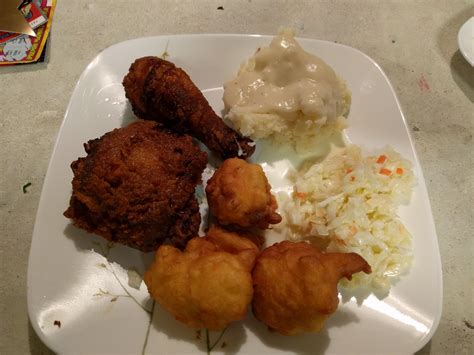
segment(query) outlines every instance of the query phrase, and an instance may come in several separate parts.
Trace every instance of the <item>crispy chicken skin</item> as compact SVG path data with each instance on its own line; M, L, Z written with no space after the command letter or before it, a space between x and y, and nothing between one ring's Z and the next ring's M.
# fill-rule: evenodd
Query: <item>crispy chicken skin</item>
M234 233L230 233L218 227L211 227L206 237L197 237L190 240L183 252L169 245L162 245L155 254L154 262L145 273L144 278L150 294L163 308L169 312L179 321L190 327L198 329L205 328L212 330L222 330L232 322L244 319L253 294L251 271L260 250L248 239Z
M155 120L163 124L167 127L178 132L192 135L201 141L211 150L217 153L224 159L231 157L247 158L252 154L255 148L253 141L249 138L243 137L225 124L221 118L215 113L200 91L182 69L177 67L172 63L157 57L144 57L136 60L131 66L128 73L124 78L123 83L126 95L130 102L134 112L139 118Z
M362 271L370 274L371 269L368 263L360 256L354 253L324 253L309 244L302 242L296 243L285 241L276 244L264 250L258 258L253 272L254 292L252 307L254 315L271 329L283 335L293 335L304 332L316 332L321 330L326 319L337 310L338 300L337 282L343 277L351 279L352 274Z
M248 163L240 159L234 158L225 160L221 166L209 180L206 188L206 192L210 210L221 225L235 225L246 228L249 227L257 227L261 229L266 229L271 224L278 224L281 220L281 216L274 211L277 209L277 203L275 197L270 193L271 187L260 165Z
M110 241L124 244L143 251L154 251L168 238L173 245L181 248L185 246L187 241L197 234L200 223L199 206L194 194L196 185L201 181L201 174L207 163L207 156L193 142L191 136L182 136L168 131L151 121L138 121L124 128L116 129L84 144L87 156L74 161L71 165L74 174L70 204L64 215L72 220L73 224L88 231L99 235Z

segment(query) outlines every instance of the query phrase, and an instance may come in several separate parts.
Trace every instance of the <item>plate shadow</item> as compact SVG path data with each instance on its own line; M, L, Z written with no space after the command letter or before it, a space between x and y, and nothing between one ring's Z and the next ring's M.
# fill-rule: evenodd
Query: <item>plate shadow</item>
M250 330L263 343L270 348L292 352L296 354L324 354L329 345L330 340L327 329L327 324L321 332L316 334L310 333L291 336L284 336L269 330L264 324L260 322L251 314L245 322L246 328ZM350 319L344 320L344 315L340 315L340 321L335 324L349 323Z
M158 332L166 335L170 339L182 341L195 345L198 350L207 354L206 330L198 330L192 329L182 324L173 318L173 316L156 304L153 319L153 328ZM225 354L233 354L237 353L245 342L247 337L242 322L234 322L225 331L221 338L217 341L221 333L216 331L209 331L209 337L211 346L215 343L214 351L222 352Z
M41 340L36 333L31 324L29 320L28 322L28 334L29 350L32 355L52 355L55 353L49 349Z
M63 232L65 236L73 241L78 252L92 251L103 256L111 263L116 263L126 270L134 270L143 277L144 271L152 264L154 252L144 253L135 249L122 245L109 242L99 236L87 232L74 226L75 225L69 223Z
M467 98L469 99L471 103L474 103L474 68L468 63L459 50L457 50L452 57L450 63L450 68L452 76L454 81Z

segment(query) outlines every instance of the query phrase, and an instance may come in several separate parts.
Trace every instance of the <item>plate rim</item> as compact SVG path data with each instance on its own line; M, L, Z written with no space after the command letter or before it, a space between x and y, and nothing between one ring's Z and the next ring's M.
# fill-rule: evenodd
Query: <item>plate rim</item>
M471 25L474 31L474 15L467 20L463 24L460 28L457 35L457 38L459 50L467 62L473 67L474 67L474 47L473 49L473 53L472 57L468 55L468 53L465 48L463 41L464 36L469 36L469 25ZM473 47L474 45L474 38L473 40ZM473 35L474 37L474 32Z
M191 33L189 34L175 34L152 36L147 36L130 39L112 44L95 55L82 71L70 95L65 113L58 131L48 164L37 208L30 246L28 260L26 285L28 317L31 325L42 342L53 351L57 351L54 345L49 339L41 330L38 323L32 320L32 294L30 285L33 278L33 271L31 267L31 262L34 250L33 246L37 244L35 236L37 233L37 227L40 215L40 211L45 205L45 189L51 174L51 167L57 154L57 148L62 137L64 129L73 101L74 94L93 64L103 55L117 47L125 44L144 40L182 38L229 38L233 37L240 38L256 38L271 39L275 35L257 34L217 33ZM326 40L306 37L294 37L298 40L323 43L338 47L342 47L356 52L364 57L372 64L376 67L387 83L394 98L402 119L403 124L408 138L415 162L420 174L418 183L423 191L427 198L427 206L434 233L433 237L435 241L434 245L435 251L438 286L436 290L439 307L438 311L433 319L433 323L429 331L417 342L412 344L415 348L413 352L417 351L424 347L431 339L438 328L443 312L443 277L441 256L439 248L439 241L429 196L423 172L409 127L397 95L390 80L382 68L375 60L365 53L358 49L351 46ZM470 20L474 21L474 16L462 26L464 27Z

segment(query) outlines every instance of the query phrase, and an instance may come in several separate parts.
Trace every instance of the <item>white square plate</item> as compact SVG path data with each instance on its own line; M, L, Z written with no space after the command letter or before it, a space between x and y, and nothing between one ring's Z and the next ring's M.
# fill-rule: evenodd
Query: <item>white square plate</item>
M253 35L183 35L177 36L142 38L117 44L103 51L90 63L81 76L72 95L49 166L42 193L33 234L28 273L28 305L31 322L41 339L53 350L60 353L141 353L146 341L146 353L180 354L206 351L205 336L178 323L156 305L150 328L150 306L145 284L138 291L127 285L127 269L135 269L141 274L150 261L150 254L144 254L126 247L116 246L109 250L103 240L72 227L62 213L67 208L71 190L72 174L69 163L84 155L83 143L131 121L133 117L121 83L130 65L136 58L148 55L160 55L166 50L170 55L168 59L184 69L203 92L218 113L222 110L222 84L236 74L241 62L253 54L257 47L269 43L272 37ZM301 45L327 62L345 79L352 93L352 105L346 134L350 140L368 150L391 145L405 157L413 162L417 182L410 205L400 209L401 219L413 235L415 259L411 271L393 287L389 296L381 300L371 295L360 307L354 300L340 304L338 311L330 318L323 333L284 337L271 333L249 314L246 320L232 325L212 352L252 354L277 353L360 353L364 354L413 353L422 347L432 336L440 319L442 303L442 274L436 233L423 176L406 124L393 88L379 66L370 58L353 48L320 40L300 39ZM263 164L261 155L255 158L265 166L274 189L283 183L270 172L278 169L278 162Z

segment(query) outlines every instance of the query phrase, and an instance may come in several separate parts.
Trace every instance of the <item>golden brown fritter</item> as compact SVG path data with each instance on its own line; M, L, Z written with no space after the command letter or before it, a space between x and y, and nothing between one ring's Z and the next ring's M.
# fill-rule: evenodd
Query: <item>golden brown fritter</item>
M134 112L139 118L155 120L163 124L167 127L180 133L191 134L201 141L211 150L217 153L224 159L231 157L247 158L252 154L255 148L253 141L249 138L243 137L225 124L221 118L215 113L200 91L182 69L177 67L172 63L157 57L144 57L136 60L131 66L128 74L124 77L123 84L126 95L130 102Z
M138 121L124 128L116 129L84 145L88 156L80 158L71 164L74 175L72 185L73 189L69 207L64 215L72 220L74 225L101 236L110 241L124 244L143 251L154 251L168 238L174 246L183 248L189 239L197 235L200 222L199 206L194 194L196 185L200 182L202 172L207 164L207 156L193 142L191 136L182 136L168 131L151 121Z
M210 226L211 224L213 228L208 232L208 236L210 236L211 231L221 230L228 234L234 234L247 239L257 246L260 251L264 247L266 239L265 240L265 235L261 229L255 228L243 228L238 226L232 225L223 226L214 222L217 222L211 217L209 220Z
M256 164L251 164L236 158L225 160L221 166L208 181L206 188L206 192L210 211L222 225L235 225L246 228L251 227L257 227L261 229L269 228L269 224L278 224L281 220L281 216L274 211L277 209L277 203L275 197L270 193L271 188L261 166Z
M253 269L257 256L262 245L262 241L259 237L248 232L238 231L233 231L224 228L218 225L213 224L206 233L206 238L212 242L221 249L227 252L238 256L241 260L247 266L249 270Z
M156 253L154 262L145 273L144 280L152 297L166 310L172 314L177 320L191 327L199 329L222 330L232 322L244 319L253 294L251 272L256 258L259 252L257 247L249 240L234 233L229 233L217 227L211 227L206 237L196 237L189 241L184 252L168 245L161 246Z
M254 292L252 307L254 315L271 329L283 335L292 335L304 332L317 332L322 328L326 319L337 310L338 300L337 282L343 277L351 279L352 274L362 271L369 274L371 270L369 265L362 257L355 253L323 253L316 248L304 242L296 243L285 241L276 244L264 250L258 258L253 272Z

